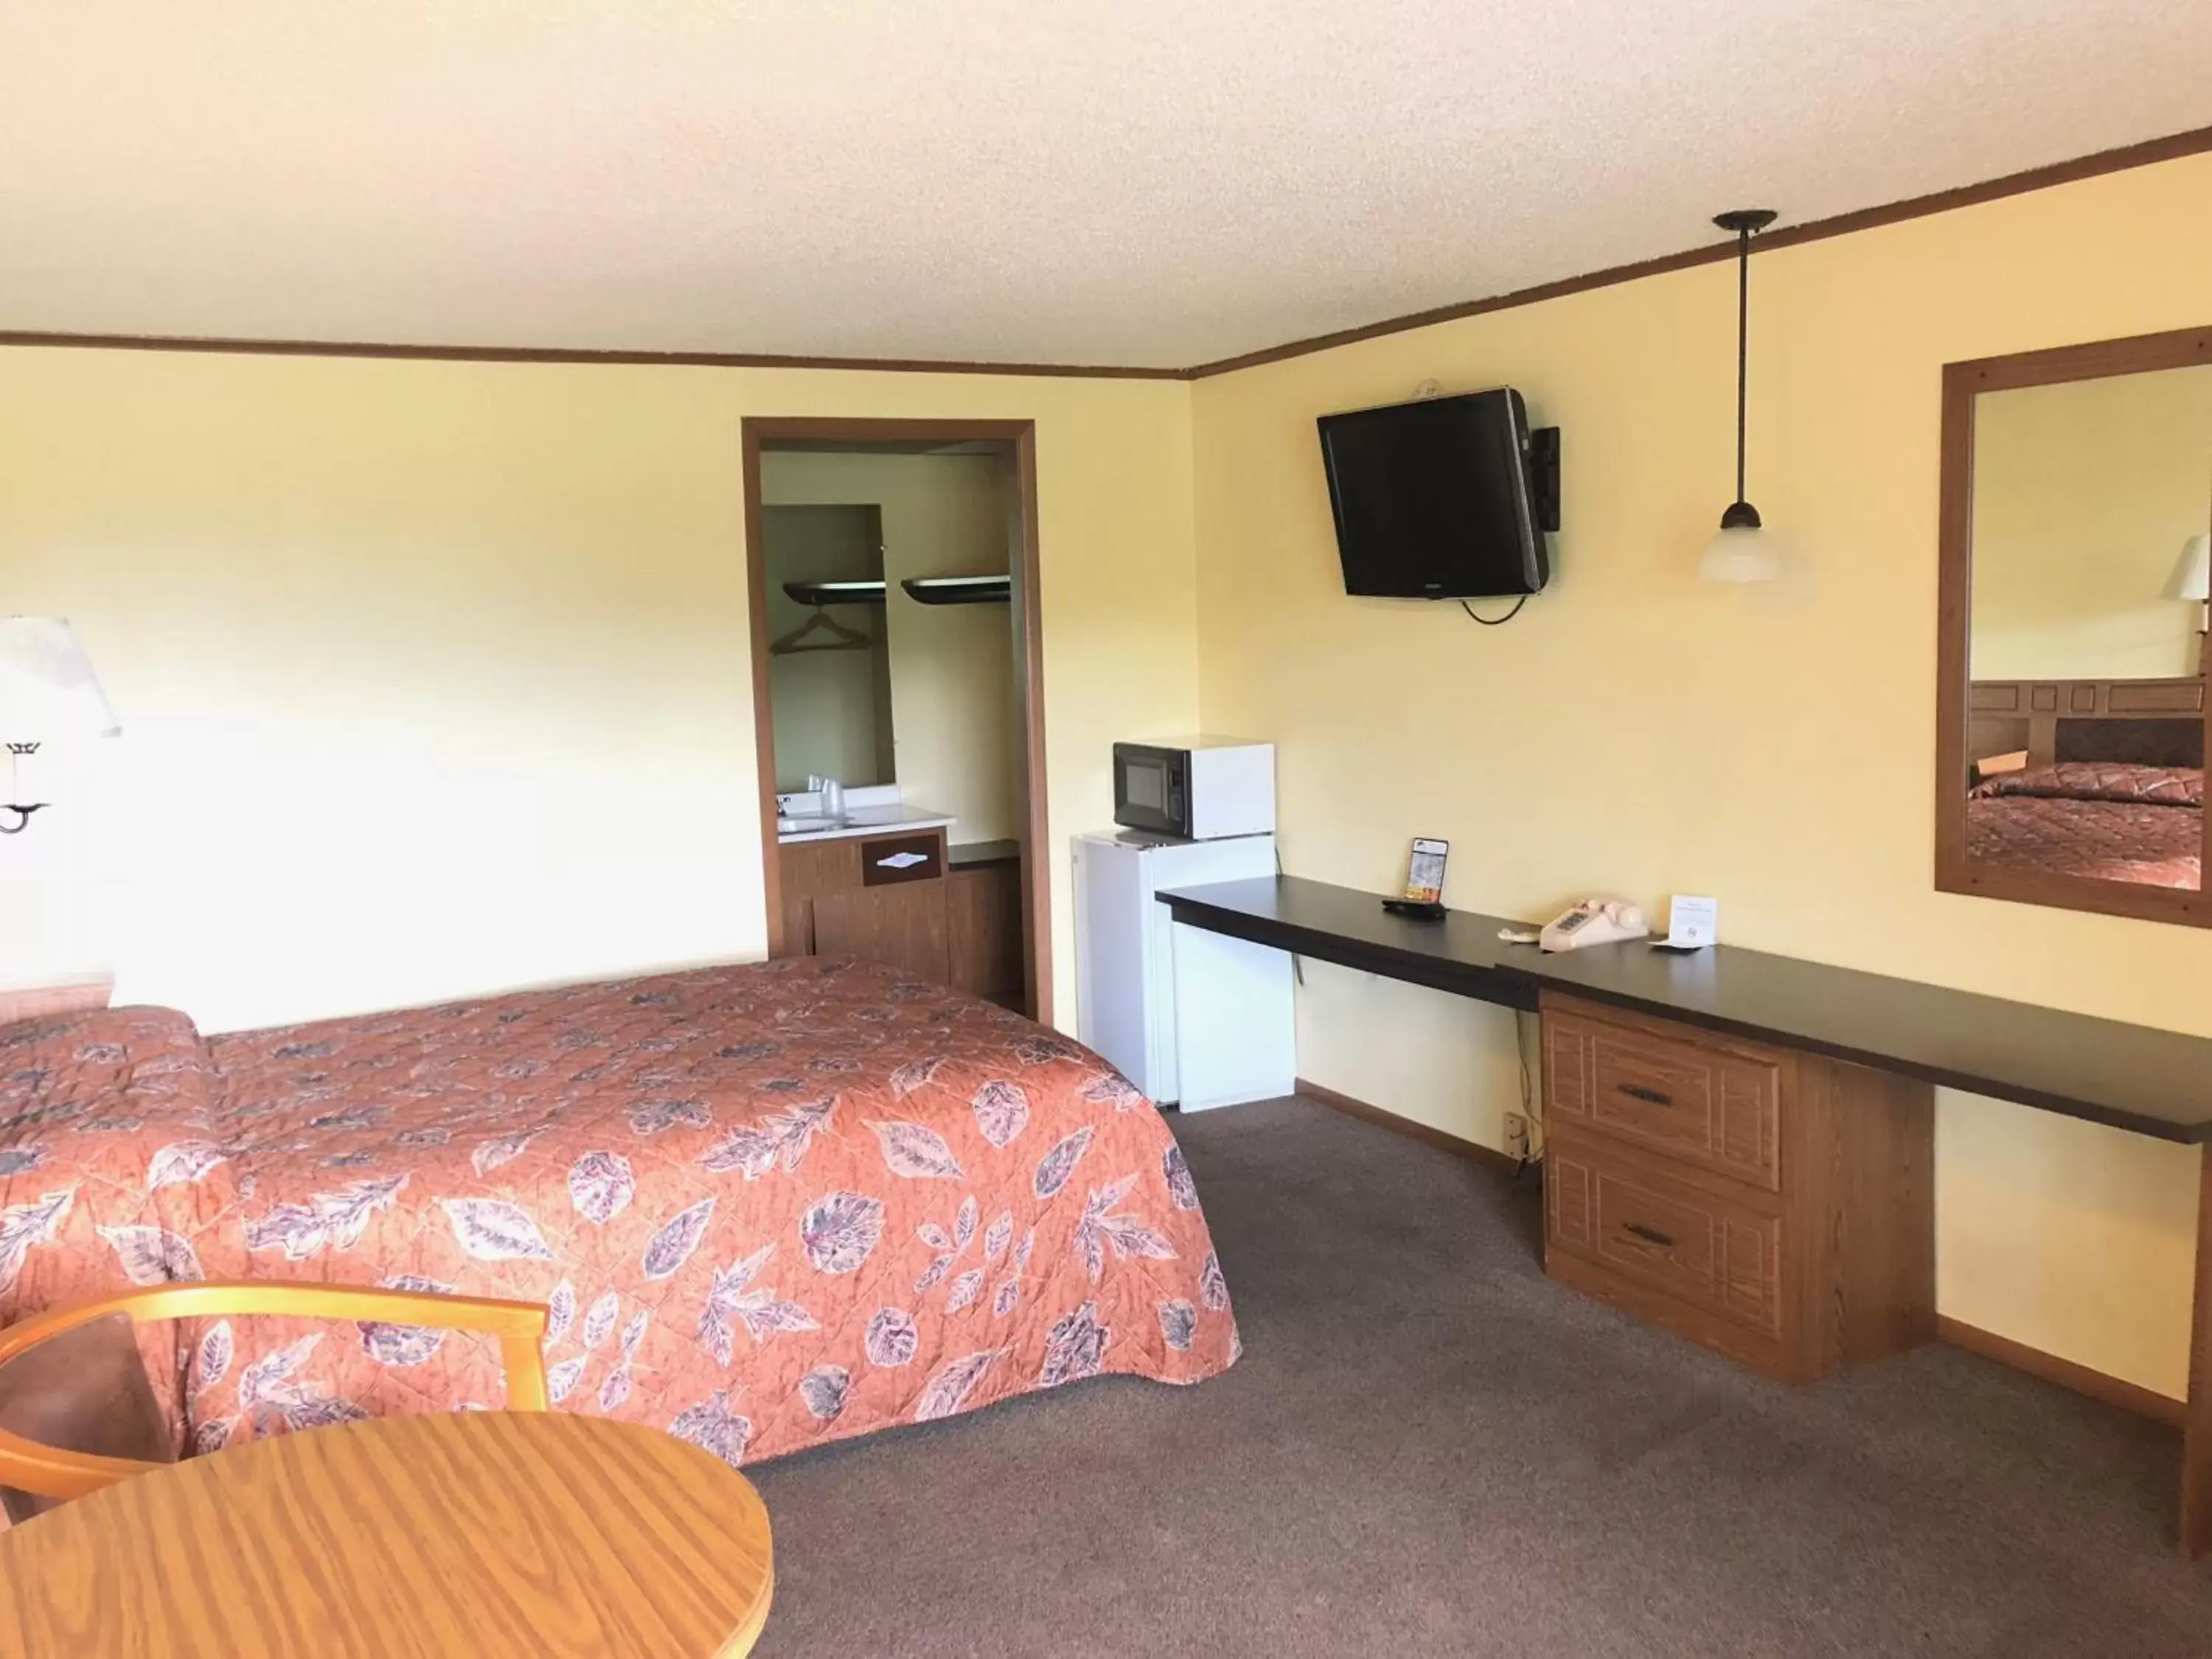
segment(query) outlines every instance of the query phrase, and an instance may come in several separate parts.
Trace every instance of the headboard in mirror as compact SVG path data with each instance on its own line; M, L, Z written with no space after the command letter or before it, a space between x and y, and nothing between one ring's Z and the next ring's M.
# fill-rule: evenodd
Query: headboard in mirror
M1974 679L1969 700L1969 759L1976 765L2008 754L2025 754L2027 765L2039 767L2062 761L2129 763L2151 766L2201 768L2203 763L2205 680L2200 676L2185 678L2063 681Z
M2212 923L2204 889L2206 696L2203 550L2212 527L2212 327L1948 365L1944 375L1936 804L1936 886L1944 890L2202 926Z

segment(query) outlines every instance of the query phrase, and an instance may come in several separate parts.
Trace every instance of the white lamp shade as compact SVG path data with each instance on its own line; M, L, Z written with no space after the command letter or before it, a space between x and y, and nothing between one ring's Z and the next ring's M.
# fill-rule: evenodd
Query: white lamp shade
M2199 533L2187 538L2165 590L2166 596L2172 599L2203 602L2212 599L2212 534Z
M118 735L120 727L71 624L59 618L15 617L0 620L0 741L41 743Z
M1776 580L1782 573L1781 550L1774 535L1756 526L1721 528L1707 543L1699 561L1698 575L1702 581L1725 583L1753 583Z

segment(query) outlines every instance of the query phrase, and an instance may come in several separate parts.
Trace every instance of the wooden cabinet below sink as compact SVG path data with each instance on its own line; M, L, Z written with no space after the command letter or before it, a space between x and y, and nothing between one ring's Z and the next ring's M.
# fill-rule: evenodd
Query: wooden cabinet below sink
M963 859L963 849L954 848L947 883L949 982L957 988L1015 1009L1023 1007L1024 981L1019 855Z
M784 955L852 956L894 965L915 975L1018 1007L1024 987L1019 852L1011 842L972 849L949 848L942 829L782 845L779 849Z

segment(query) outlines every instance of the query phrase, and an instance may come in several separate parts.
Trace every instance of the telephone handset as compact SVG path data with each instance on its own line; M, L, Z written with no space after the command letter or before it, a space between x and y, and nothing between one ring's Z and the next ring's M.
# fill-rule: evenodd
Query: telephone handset
M1640 907L1621 902L1593 898L1580 902L1543 928L1539 936L1539 946L1547 952L1561 952L1595 945L1643 939L1650 935L1644 915Z

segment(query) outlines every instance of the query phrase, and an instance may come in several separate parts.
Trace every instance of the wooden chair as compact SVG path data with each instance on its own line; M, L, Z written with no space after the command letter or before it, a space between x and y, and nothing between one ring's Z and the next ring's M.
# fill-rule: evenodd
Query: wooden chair
M507 1375L509 1410L544 1411L550 1402L541 1346L549 1312L542 1304L386 1289L290 1282L235 1281L161 1285L26 1318L0 1334L0 1498L13 1522L173 1460L172 1448L132 1331L137 1323L219 1315L343 1319L484 1332L499 1337Z

